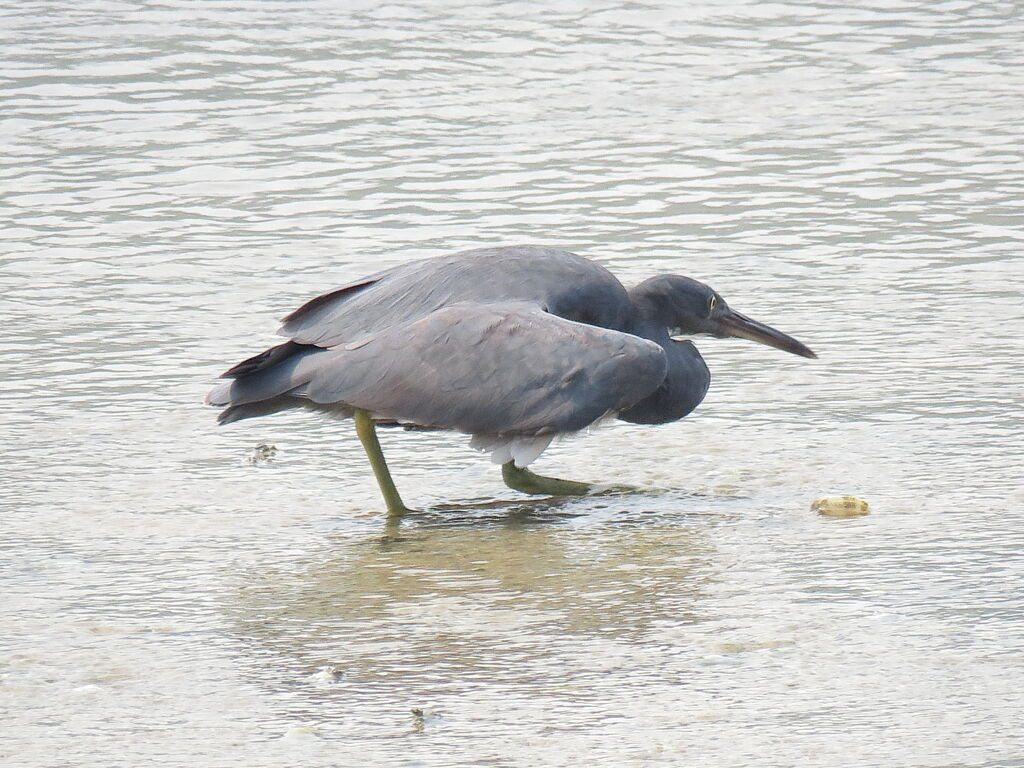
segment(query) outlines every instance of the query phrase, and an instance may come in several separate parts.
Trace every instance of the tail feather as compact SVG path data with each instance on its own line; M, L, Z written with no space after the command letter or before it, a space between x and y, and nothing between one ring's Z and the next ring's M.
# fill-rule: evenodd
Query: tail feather
M305 349L317 349L313 346L302 344L290 340L286 342L268 349L237 364L223 373L220 377L238 379L272 367Z
M230 392L232 387L233 382L226 382L216 385L206 396L204 402L207 405L222 407L230 404L231 400Z
M205 402L210 405L226 408L218 417L218 423L223 424L269 414L277 411L302 405L304 401L296 396L306 382L318 363L313 363L312 358L332 353L319 347L288 342L264 352L232 368L228 373L234 375L231 380L219 383L206 395Z
M303 398L290 395L283 395L278 397L258 402L231 406L222 411L218 416L218 424L223 425L246 419L269 415L285 410L297 408L320 413L332 418L343 419L352 417L352 409L346 406L334 404L317 404ZM378 423L379 425L388 426L399 426L394 423Z
M219 425L226 425L240 420L264 416L300 406L303 402L298 398L285 395L257 402L230 406L219 414L217 420Z

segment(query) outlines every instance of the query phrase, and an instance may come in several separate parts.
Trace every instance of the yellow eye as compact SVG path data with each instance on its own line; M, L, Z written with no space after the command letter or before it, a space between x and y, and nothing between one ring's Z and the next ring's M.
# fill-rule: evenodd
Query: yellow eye
M714 310L718 302L717 296L711 296L709 303L709 312Z

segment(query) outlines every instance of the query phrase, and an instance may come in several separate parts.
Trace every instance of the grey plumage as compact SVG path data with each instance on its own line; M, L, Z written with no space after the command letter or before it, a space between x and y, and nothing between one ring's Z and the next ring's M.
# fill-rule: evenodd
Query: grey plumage
M321 404L342 402L368 411L383 419L431 427L448 428L471 434L513 434L530 435L581 430L609 411L619 411L655 390L665 378L666 356L658 345L627 334L568 321L544 312L530 304L459 305L445 307L407 325L390 328L367 339L325 354L305 383L294 393Z
M566 251L539 247L498 247L480 249L408 263L350 284L308 302L285 318L279 334L299 343L331 348L392 326L409 323L437 309L459 303L529 302L559 317L621 331L629 320L629 304L625 289L611 273L599 265Z
M581 430L609 413L636 423L659 423L683 417L702 401L711 377L692 343L671 338L670 332L745 335L808 357L814 354L794 340L731 311L711 288L682 276L659 276L627 291L608 270L567 251L536 247L504 247L480 249L406 264L351 283L312 300L287 316L279 332L289 340L235 366L223 375L230 379L210 392L206 402L225 408L219 419L223 424L301 405L348 416L355 407L381 421L455 430L476 436L474 443L504 458L514 440ZM546 443L536 442L520 451L527 464ZM747 329L743 334L720 328L722 318Z

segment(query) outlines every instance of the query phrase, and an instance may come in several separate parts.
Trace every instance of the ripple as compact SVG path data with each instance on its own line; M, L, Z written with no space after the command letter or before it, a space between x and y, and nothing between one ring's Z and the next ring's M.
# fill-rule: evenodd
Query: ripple
M1019 116L1024 110L1024 24L1012 4L974 2L834 4L483 3L464 0L439 9L390 3L21 3L1 11L5 57L0 70L0 282L3 286L5 495L3 672L11 710L10 741L25 766L49 764L56 750L79 763L337 764L339 749L371 762L555 764L644 765L663 763L859 765L1003 764L1020 754L1022 616L1005 585L1020 581L1021 537L1007 517L1020 504L1021 215ZM377 495L349 426L294 413L217 431L200 401L210 380L228 364L274 341L275 319L330 287L411 258L497 242L549 243L589 254L631 283L661 270L691 274L712 283L739 310L803 338L822 355L814 365L736 341L700 342L716 380L693 417L655 430L614 424L545 453L546 472L675 489L667 494L557 502L519 499L459 436L389 432L381 438L402 489L424 509L394 539L379 524ZM858 521L822 520L806 511L812 497L844 491L868 499L874 514ZM272 466L245 462L261 442L278 447ZM314 676L325 666L341 672L328 686ZM306 727L317 739L281 740ZM416 727L410 709L432 712Z

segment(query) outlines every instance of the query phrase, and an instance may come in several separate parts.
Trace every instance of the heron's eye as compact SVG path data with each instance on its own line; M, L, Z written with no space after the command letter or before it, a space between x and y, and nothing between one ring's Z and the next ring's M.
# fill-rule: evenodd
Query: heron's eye
M712 295L709 301L709 313L714 310L718 302L717 296Z

